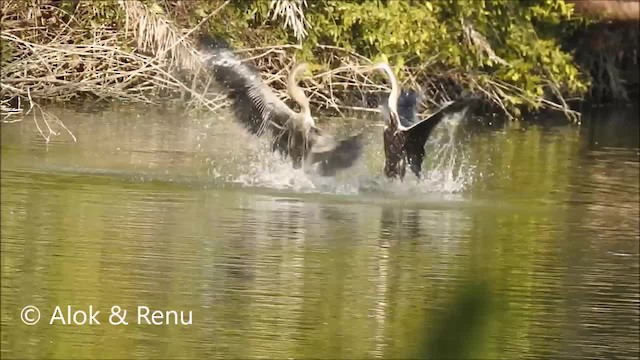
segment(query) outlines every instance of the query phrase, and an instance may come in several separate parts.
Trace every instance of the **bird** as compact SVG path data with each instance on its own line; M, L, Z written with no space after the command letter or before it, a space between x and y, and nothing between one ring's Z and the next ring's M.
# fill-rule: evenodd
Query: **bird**
M290 158L293 168L299 169L306 165L318 164L318 170L321 176L335 176L338 170L350 168L362 154L362 133L340 139L327 133L316 125L310 109L309 101L304 92L298 85L296 77L309 69L308 63L300 63L293 66L287 79L287 94L300 106L300 112L296 112L277 96L273 90L262 81L259 71L253 66L239 59L227 41L220 37L215 37L208 35L200 35L198 43L204 61L208 68L213 70L215 80L228 90L227 97L231 102L231 106L235 119L251 133L259 137L269 134L273 137L272 150Z
M385 104L383 103L381 110L385 124L383 134L384 151L385 155L384 175L388 178L404 180L407 164L418 179L421 180L422 165L425 154L424 147L434 128L444 119L451 116L458 119L464 118L473 104L477 101L477 97L471 96L447 103L429 117L422 119L418 119L416 110L420 95L412 89L401 89L391 67L385 62L380 62L364 68L365 72L380 70L386 74L391 86L391 91Z

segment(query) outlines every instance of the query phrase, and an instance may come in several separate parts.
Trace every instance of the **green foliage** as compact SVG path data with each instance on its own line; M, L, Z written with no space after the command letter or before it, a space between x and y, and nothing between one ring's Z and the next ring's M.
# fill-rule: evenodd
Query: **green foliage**
M371 57L379 53L386 54L395 66L401 68L405 66L420 67L432 63L439 69L458 69L464 72L490 74L494 81L502 81L522 90L519 96L504 97L503 101L510 107L526 103L535 107L539 104L543 89L549 83L554 84L568 95L579 95L586 91L588 83L581 77L571 55L561 50L555 39L562 36L562 26L572 22L573 7L560 0L547 0L515 2L511 0L483 1L463 1L455 0L415 2L403 1L390 1L385 5L373 0L355 2L334 0L317 3L308 14L308 18L315 30L315 39L308 39L311 43L330 40L335 44ZM499 57L509 64L502 66L466 41L463 34L462 19L486 38L488 47Z
M385 6L380 6L376 1L367 1L362 3L343 1L326 1L323 11L312 11L309 15L309 20L315 30L316 39L309 39L321 41L329 40L338 46L372 57L378 53L389 55L396 66L403 66L407 60L415 60L426 59L428 55L433 55L433 50L438 50L446 47L447 27L436 20L437 6L427 2L418 2L414 4L404 1L391 1Z
M317 45L332 45L371 59L385 58L395 67L400 81L410 77L418 83L455 80L457 84L472 90L480 90L506 111L516 114L520 106L539 108L549 96L580 96L587 91L589 80L576 66L573 55L560 48L559 41L579 27L585 25L585 20L574 16L572 5L560 0L353 0L317 0L297 3L304 14L308 35L295 55L297 60L304 60L316 67L330 68L336 58L324 53ZM198 31L225 34L237 48L248 48L297 43L297 39L281 17L274 17L270 1L249 1L233 0L223 6L225 0L200 1L144 0L145 4L154 12L166 16L180 28L192 29L208 18ZM59 10L69 16L65 21L75 20L84 31L108 26L117 29L124 27L125 17L117 0L82 2L63 0L59 2ZM8 52L2 51L2 61L9 61ZM87 37L95 36L92 31L85 31ZM217 15L207 18L218 9Z
M491 320L496 295L491 290L490 285L477 279L461 285L449 302L443 306L444 310L438 313L436 317L429 322L432 328L426 333L430 335L424 338L424 347L418 357L428 359L471 359L476 358L484 342L488 326Z
M502 83L514 90L512 96L503 93L502 100L508 108L521 105L541 107L541 97L551 83L565 95L580 95L587 91L588 80L582 76L571 55L560 48L558 41L572 29L581 24L583 20L573 15L573 6L561 0L514 1L510 0L479 0L469 1L449 0L437 1L321 0L308 3L305 16L310 25L309 34L304 43L303 57L310 58L311 50L317 44L335 45L371 58L384 55L397 67L426 68L436 71L454 70L474 76L478 83ZM274 42L294 42L290 34L274 31L283 27L270 23L268 2L256 1L251 4L240 2L234 5L247 33L257 28L264 32L269 31L267 38ZM507 63L503 64L466 40L462 20L486 39L486 46ZM399 71L401 79L404 72Z

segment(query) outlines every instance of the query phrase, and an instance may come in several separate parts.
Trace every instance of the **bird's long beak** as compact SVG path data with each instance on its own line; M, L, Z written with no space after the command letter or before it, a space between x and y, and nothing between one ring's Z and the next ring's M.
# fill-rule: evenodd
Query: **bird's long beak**
M373 65L361 65L363 66L359 66L356 70L356 72L362 74L371 72L375 69L373 69Z
M372 66L370 65L361 65L356 68L356 72L359 73L366 73L372 71Z
M312 71L311 71L308 63L303 62L301 63L294 64L291 70L291 74L292 73L300 74L298 75L301 76L312 75Z
M306 77L313 77L313 71L309 65L310 64L304 63L302 65L303 67L302 72L301 74Z

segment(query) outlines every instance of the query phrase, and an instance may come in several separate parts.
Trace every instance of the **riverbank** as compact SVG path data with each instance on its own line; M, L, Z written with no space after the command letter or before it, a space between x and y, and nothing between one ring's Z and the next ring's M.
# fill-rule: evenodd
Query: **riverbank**
M585 40L604 31L602 25L575 15L572 4L557 0L536 4L521 4L508 1L488 4L447 1L415 3L403 2L361 3L324 0L305 4L295 1L258 2L237 4L229 1L193 2L163 1L153 2L120 1L86 2L52 1L3 2L1 43L2 77L0 95L4 117L40 110L39 104L80 102L148 104L154 106L181 106L190 110L216 111L226 106L226 101L201 62L199 54L192 41L200 33L222 33L238 50L239 56L250 59L284 98L287 70L295 60L311 62L314 75L303 83L312 103L320 113L342 114L346 111L370 111L377 106L379 95L389 91L385 79L377 75L363 76L357 69L374 61L385 60L393 64L403 85L422 89L426 100L422 108L426 112L444 100L458 97L464 90L482 94L488 111L499 111L514 119L525 111L555 110L575 119L579 115L570 106L586 97L595 103L628 100L633 78L618 69L632 70L635 63L637 85L637 52L623 45L637 34L631 27L620 30L605 26L606 33L620 34L617 42L606 41L604 47ZM619 49L627 50L621 57Z

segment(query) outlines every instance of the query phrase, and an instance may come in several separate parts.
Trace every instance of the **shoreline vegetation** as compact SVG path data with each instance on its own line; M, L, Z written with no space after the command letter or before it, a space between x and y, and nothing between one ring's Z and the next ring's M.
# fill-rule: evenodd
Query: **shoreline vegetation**
M632 14L639 1L621 1L619 8L598 0L472 1L319 0L205 1L151 0L147 1L125 0L85 1L69 0L4 0L1 5L0 57L1 63L0 114L5 124L31 116L42 136L48 141L61 128L73 135L59 119L43 110L43 104L117 103L177 106L192 111L218 111L229 104L204 66L194 41L200 33L218 34L226 38L243 58L252 61L279 96L286 100L286 77L294 62L310 62L313 75L301 80L316 114L339 115L356 112L375 112L380 95L390 90L384 78L374 74L365 75L356 70L377 61L389 61L403 85L423 91L422 112L429 113L443 102L470 91L483 96L483 111L501 113L514 120L524 113L547 110L559 111L572 120L579 120L575 105L585 101L597 104L628 102L638 94L638 18ZM594 10L604 15L598 19L591 16Z

